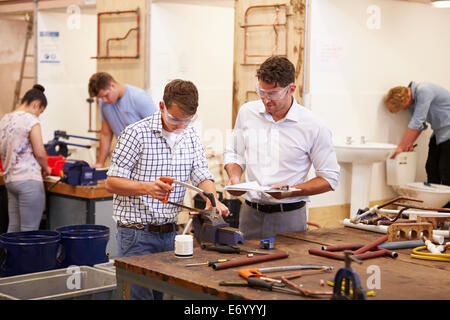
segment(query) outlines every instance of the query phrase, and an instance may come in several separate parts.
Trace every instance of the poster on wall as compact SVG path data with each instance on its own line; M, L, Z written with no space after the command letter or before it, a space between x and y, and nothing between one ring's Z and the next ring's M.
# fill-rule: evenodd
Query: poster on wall
M60 41L60 31L39 31L39 63L45 63L58 64L61 62Z

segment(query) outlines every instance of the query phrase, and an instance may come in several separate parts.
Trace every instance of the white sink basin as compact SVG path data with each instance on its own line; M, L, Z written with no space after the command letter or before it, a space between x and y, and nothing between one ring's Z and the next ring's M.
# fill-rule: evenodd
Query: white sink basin
M384 161L390 156L391 156L397 147L396 145L392 144L382 143L369 142L362 144L334 144L338 162L357 163L371 163Z
M393 144L369 142L362 144L334 144L338 162L351 163L352 173L350 216L352 219L356 214L359 209L363 209L369 206L369 196L371 181L373 163L384 161L391 156L398 146Z

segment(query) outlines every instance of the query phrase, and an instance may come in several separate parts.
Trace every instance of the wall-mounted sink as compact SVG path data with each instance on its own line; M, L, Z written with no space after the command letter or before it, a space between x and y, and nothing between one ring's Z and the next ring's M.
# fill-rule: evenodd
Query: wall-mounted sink
M384 161L393 154L397 146L392 144L371 142L365 142L367 143L353 144L334 144L338 162L351 163L352 171L351 200L350 217L353 218L359 209L363 209L369 206L369 198L372 169L373 163Z
M372 163L376 162L385 161L388 157L392 155L395 150L397 146L392 144L382 143L368 142L363 144L336 144L334 145L338 161L340 162L353 163Z

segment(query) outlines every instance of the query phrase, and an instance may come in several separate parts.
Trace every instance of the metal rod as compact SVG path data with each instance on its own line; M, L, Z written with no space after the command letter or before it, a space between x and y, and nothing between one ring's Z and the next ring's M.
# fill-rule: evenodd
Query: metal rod
M408 211L404 211L403 214L410 215L437 215L445 217L450 217L450 211L449 213L443 212L430 212L412 211L406 210ZM398 210L390 209L380 209L379 212L388 213L392 213L394 214L398 212Z
M354 252L354 255L358 255L366 252L376 247L380 244L387 241L388 237L388 235L385 235L368 244L367 244L362 247L358 249Z
M256 256L249 258L239 259L231 261L221 263L213 264L212 266L214 270L220 270L239 266L252 264L262 262L285 258L289 257L287 252L278 252L280 253L275 253L273 254Z
M38 12L38 0L34 0L33 16L34 32L34 52L35 56L34 63L34 83L36 84L38 81L38 67L39 63L38 46L38 16L37 18Z

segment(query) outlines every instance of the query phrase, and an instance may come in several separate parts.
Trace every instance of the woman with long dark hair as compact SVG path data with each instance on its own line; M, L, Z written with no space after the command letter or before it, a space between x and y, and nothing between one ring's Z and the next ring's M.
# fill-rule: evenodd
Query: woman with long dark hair
M43 86L36 84L23 96L20 106L12 112L4 115L0 122L0 154L4 170L4 178L8 196L8 212L9 222L7 232L13 232L38 230L45 205L45 192L42 178L46 176L52 171L47 165L47 156L43 142L39 116L46 108L47 102Z

